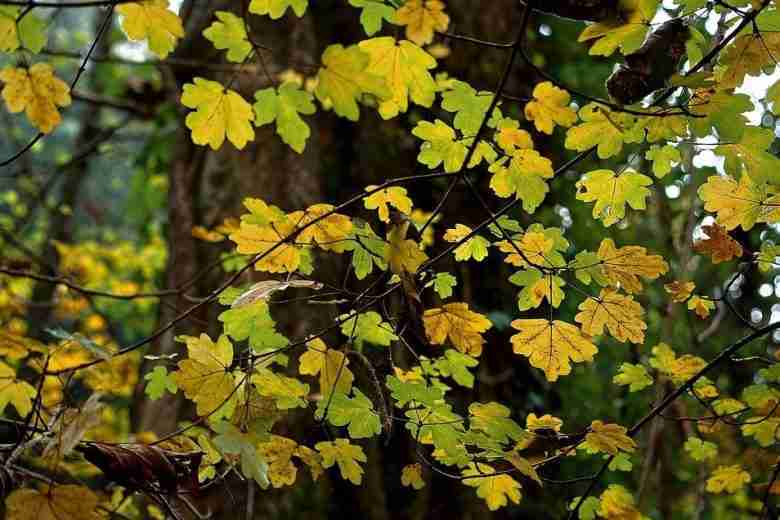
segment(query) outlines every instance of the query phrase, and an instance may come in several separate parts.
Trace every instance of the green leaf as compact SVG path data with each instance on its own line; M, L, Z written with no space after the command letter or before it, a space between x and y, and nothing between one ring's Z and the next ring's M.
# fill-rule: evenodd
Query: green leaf
M267 303L263 301L258 301L251 304L241 307L224 311L218 316L218 320L224 323L224 332L236 341L248 340L250 347L257 353L265 352L282 348L288 344L288 340L275 330L275 323L271 315Z
M454 349L448 349L443 357L438 358L435 363L435 367L443 377L452 377L458 384L467 388L473 388L475 378L469 369L478 366L478 360L466 354L460 352Z
M454 81L451 89L442 94L442 109L455 113L454 124L455 128L461 131L465 137L471 138L475 137L482 121L492 101L493 93L486 91L478 92L467 83L460 81Z
M766 381L769 382L776 383L780 382L780 363L776 363L767 368L761 369L758 371L758 375Z
M624 386L629 385L629 391L634 392L639 391L653 384L653 379L648 373L644 366L640 364L622 363L618 374L613 378L613 382L618 385Z
M28 12L18 24L16 21L22 9L14 6L0 6L0 52L12 52L22 47L36 54L42 50L47 40L47 36L45 22L32 12Z
M254 105L255 117L255 125L259 127L275 121L277 132L285 143L298 153L302 153L310 134L309 127L299 114L312 115L316 110L311 94L301 89L299 85L291 82L286 82L278 88L278 91L272 87L255 92L256 101Z
M360 22L367 36L372 36L381 29L382 19L389 23L393 23L395 15L395 8L385 4L383 0L349 0L349 4L353 6L361 9Z
M565 286L566 282L561 278L550 273L544 274L537 269L533 268L517 272L509 278L510 282L523 288L518 295L518 307L522 311L538 307L545 298L554 308L558 308L565 296L564 292L561 288Z
M299 407L304 408L308 407L306 398L309 393L309 385L301 382L299 379L279 375L267 368L256 368L254 373L251 377L251 381L261 396L270 397L274 399L278 409L283 410Z
M214 431L219 434L212 439L213 444L224 454L240 455L241 473L247 478L253 479L264 489L268 488L270 483L268 479L268 466L265 460L261 458L255 446L264 437L252 432L246 433L241 431L234 425L225 421L221 421L213 426Z
M609 471L620 471L627 472L632 471L633 465L628 454L621 452L614 456L608 466Z
M345 320L341 325L341 332L348 337L353 338L358 349L362 349L364 342L372 343L382 346L390 346L391 342L399 338L393 333L393 327L388 323L384 322L379 314L374 311L369 311L349 318L350 313L339 316L339 320Z
M467 145L462 141L456 140L456 134L454 130L441 120L436 119L434 124L428 121L420 121L412 131L412 134L423 140L417 160L432 170L443 163L445 172L454 172L459 171L467 154Z
M533 213L544 200L549 189L546 179L552 178L554 174L551 161L534 150L524 149L517 149L512 155L507 167L505 158L490 165L489 170L493 175L490 182L490 186L499 197L509 197L513 195L522 200L523 209L529 213Z
M373 403L358 388L353 388L353 397L351 398L342 393L333 393L331 399L323 399L319 402L315 416L319 421L326 417L328 421L335 426L348 426L348 434L352 439L368 438L381 433L381 424L379 416L374 410Z
M244 20L237 16L229 12L223 11L216 11L215 14L218 20L203 31L203 35L212 42L215 48L219 50L227 50L227 59L232 62L240 63L244 62L252 50L252 46L248 39Z
M696 461L703 461L716 458L717 453L717 445L711 442L705 441L696 437L689 437L684 444L685 451Z
M598 512L601 506L599 499L591 496L586 498L583 502L578 511L578 516L580 520L596 520ZM569 503L569 510L573 510L576 505L580 502L580 497L576 497Z
M394 376L387 376L386 381L386 385L391 392L391 396L396 402L396 406L401 408L409 404L418 405L432 406L439 401L443 399L444 393L441 388L429 386L425 381L409 381L403 382Z
M681 162L681 156L679 150L673 146L668 144L662 147L654 144L645 154L645 158L653 162L652 170L654 175L659 178L662 178L670 172L672 168L672 163Z
M569 268L575 271L575 275L579 281L588 285L593 281L602 286L606 286L609 281L601 268L601 260L595 252L584 250L577 253L573 261L569 264Z
M274 19L278 19L282 17L288 8L291 8L298 17L303 17L308 5L308 0L252 0L249 6L249 12L254 14L263 15L267 15Z
M145 394L149 396L152 400L159 400L164 394L167 391L174 395L178 391L178 387L174 379L171 378L166 368L163 366L158 365L150 372L145 375L144 379L148 381L148 382L145 388Z
M345 250L353 252L352 259L352 263L357 279L361 280L371 273L375 267L381 270L387 269L387 264L385 260L387 254L388 244L374 232L368 223L360 223L354 222L349 241L345 243Z
M433 286L435 292L443 299L449 298L453 293L453 289L457 284L457 280L451 273L444 272L434 274L433 279L426 284L425 287Z
M586 202L595 202L592 212L593 218L601 220L606 228L620 221L625 217L627 205L636 210L646 209L645 199L650 195L650 190L646 187L652 185L652 179L633 170L628 170L617 175L610 170L603 169L588 172L576 183L577 191L576 199Z
M704 117L688 118L689 126L696 137L704 137L711 133L713 126L722 141L740 142L748 121L744 113L754 110L754 105L747 94L738 94L728 91L719 91L713 95L701 100L694 98L691 103L691 112L695 115Z
M757 184L768 182L774 184L780 184L780 160L767 150L772 144L775 138L773 130L750 126L745 128L740 140L736 143L722 144L714 148L714 152L726 158L724 166L726 172L734 177L739 177L744 172Z
M510 409L496 402L484 403L472 403L468 408L470 416L470 425L471 429L481 431L501 443L505 443L511 440L519 440L524 434L524 430L515 421L510 418Z

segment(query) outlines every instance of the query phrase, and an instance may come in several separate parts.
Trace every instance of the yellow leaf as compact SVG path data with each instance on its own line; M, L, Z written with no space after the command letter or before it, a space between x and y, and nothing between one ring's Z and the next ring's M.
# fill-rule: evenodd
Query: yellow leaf
M479 235L474 235L456 248L453 252L456 260L461 261L472 259L479 261L484 260L488 255L488 247L490 247L490 241ZM460 224L456 224L455 228L447 229L443 238L447 242L457 243L469 235L473 231L470 227Z
M517 319L510 324L519 332L511 337L514 352L528 357L531 365L544 371L548 381L556 381L560 375L568 375L571 371L570 362L590 362L598 351L597 347L576 326L559 320L551 321L544 319Z
M600 260L603 273L607 278L610 285L616 288L621 288L631 295L642 290L641 276L646 279L655 279L668 271L668 265L660 255L648 255L646 249L640 246L625 246L617 249L611 238L605 238L601 243L597 255Z
M392 37L381 37L362 41L358 44L360 49L369 54L370 60L366 72L385 78L386 84L392 92L392 97L380 102L379 113L383 119L389 119L407 111L409 100L421 106L430 107L435 99L436 86L433 78L428 71L436 67L436 60L419 46L409 41L403 40L399 42Z
M754 33L740 35L725 49L719 59L719 63L727 68L720 77L718 88L724 90L739 87L743 82L747 74L758 76L762 74L766 66L775 66L777 56L780 55L780 33L773 31L763 31Z
M322 464L325 468L329 468L336 464L338 464L342 477L350 481L355 485L359 485L362 481L363 470L358 462L367 462L367 458L360 446L350 444L348 439L339 438L334 441L325 441L317 443L315 447L320 453L322 457Z
M551 82L547 81L536 85L533 91L533 100L526 104L524 110L526 119L533 121L538 131L548 134L552 134L553 129L556 124L567 128L572 126L577 121L577 113L569 106L570 96L568 92L555 86Z
M490 510L494 511L507 505L509 501L518 504L521 498L521 485L508 474L496 474L496 470L492 466L481 463L470 463L468 467L462 471L462 475L469 478L464 478L462 481L465 485L476 488L477 496L485 500Z
M610 170L603 169L587 172L576 184L577 192L576 199L588 202L596 202L593 208L592 214L595 219L599 219L607 227L622 220L625 216L626 205L637 210L646 209L645 200L651 193L646 187L652 185L652 179L633 170L627 170L618 175Z
M215 150L220 148L226 137L237 149L243 149L246 144L256 136L252 124L254 117L252 106L237 93L232 90L224 88L220 83L196 77L193 83L184 84L181 100L182 105L197 110L188 114L185 120L186 126L192 130L192 139L195 144L202 145L208 144Z
M273 19L278 19L282 17L288 8L291 8L298 17L302 17L308 6L308 0L252 0L249 6L249 12L260 15L268 15Z
M496 161L488 168L493 175L490 182L491 189L500 197L506 197L515 196L523 201L522 205L525 211L533 213L544 200L549 189L546 180L553 177L554 173L551 161L534 150L526 149L515 149L507 166L505 160Z
M643 320L644 310L638 302L634 301L633 297L619 294L612 289L606 288L601 291L599 298L589 297L578 306L579 311L574 320L581 324L582 332L592 336L603 334L605 327L612 336L619 341L624 342L628 341L641 345L644 341L644 332L648 327Z
M530 134L525 130L516 127L510 124L500 125L495 137L496 143L508 154L512 154L517 149L533 149L534 145ZM514 120L513 124L518 124Z
M307 403L307 397L309 393L309 385L302 383L298 378L282 376L265 367L257 367L254 374L251 377L251 381L261 396L274 398L277 409L284 410L299 407L306 407Z
M633 496L621 485L611 484L602 494L599 501L599 516L607 520L642 520L642 514L637 510Z
M694 311L699 318L704 319L708 317L710 313L715 307L714 301L705 299L697 295L694 295L688 300L687 307L690 310Z
M146 0L139 2L126 3L117 6L116 10L122 17L120 24L129 39L135 41L147 40L151 51L163 60L174 48L178 39L184 36L184 30L182 22L178 15L168 9L169 0Z
M373 94L381 100L392 97L392 93L388 87L384 78L368 71L370 56L355 45L345 48L341 45L335 44L327 47L322 56L322 66L318 72L315 94L322 103L331 103L336 114L356 122L359 117L359 110L357 102L364 94Z
M751 475L743 470L740 465L732 465L730 466L719 466L712 474L706 483L706 491L713 493L718 493L725 492L733 494L740 490L743 486L751 481Z
M268 477L273 487L278 488L288 485L294 484L297 476L297 468L291 459L295 453L298 446L294 440L284 437L276 435L272 435L270 440L258 443L257 448L257 452L268 465Z
M526 418L526 428L531 432L542 429L546 430L547 429L560 433L563 422L562 420L549 414L538 417L534 413L530 413Z
M636 450L636 443L626 434L627 430L626 428L616 424L606 424L599 420L591 422L590 432L586 434L584 446L588 452L594 453L595 452L607 453L611 455L617 455L619 451L630 453Z
M401 481L402 485L406 487L411 487L416 490L422 489L425 486L425 482L422 477L422 466L418 463L413 464L408 464L402 468Z
M526 232L519 241L515 241L516 248L508 241L502 241L497 244L501 252L508 253L508 255L505 259L506 262L519 267L541 266L546 265L548 253L552 251L555 243L553 239L548 237L542 232ZM517 252L518 248L522 255Z
M230 234L230 239L236 243L238 252L242 254L259 255L264 255L255 265L255 269L275 273L292 272L299 268L301 257L300 248L288 242L279 243L295 231L295 225L288 220L274 222L269 225L263 226L242 222L238 231Z
M198 337L184 336L189 358L178 362L179 370L172 374L175 381L184 394L197 405L197 414L201 416L211 414L225 403L236 387L236 381L229 369L233 359L233 348L227 336L221 335L216 344L204 333Z
M716 212L716 221L728 231L740 226L746 231L751 229L755 223L760 222L774 223L780 221L780 197L777 193L777 188L764 184L758 185L753 183L749 176L742 174L739 183L729 176L723 176L715 175L708 178L705 184L701 185L698 191L699 196L704 202L705 211Z
M733 258L739 258L743 255L743 250L740 244L729 235L725 228L717 224L701 226L701 230L708 236L706 238L699 240L694 243L694 250L698 253L710 256L713 264L731 260Z
M317 204L307 208L305 212L297 211L289 214L287 218L299 228L304 228L296 239L296 243L308 245L315 243L322 249L341 253L345 251L348 246L347 240L352 229L352 222L347 216L337 213L332 213L334 206L327 204ZM315 224L308 226L313 220L318 220Z
M597 41L590 47L589 54L593 55L610 56L618 47L625 56L639 49L643 42L651 21L655 16L659 0L619 0L620 16L606 21L588 25L578 38L580 42L596 39Z
M492 324L484 315L468 310L468 303L450 303L439 308L429 309L424 312L423 321L426 334L431 343L435 345L442 345L448 337L451 342L459 351L472 356L480 356L485 341L481 334L491 328Z
M99 500L97 495L87 487L79 485L56 485L51 487L47 486L43 487L39 490L26 488L13 491L5 500L7 520L98 520L102 517L97 510Z
M20 417L24 417L32 410L32 400L36 395L36 389L31 385L25 381L16 379L16 374L13 368L0 361L0 413L3 413L6 407L9 403L15 408Z
M437 0L408 0L396 11L395 22L400 25L406 26L405 32L408 39L421 46L433 42L434 31L439 32L445 32L449 25L449 16L444 12L445 6L444 2Z
M566 135L564 147L581 152L596 146L599 158L604 159L618 154L621 150L624 142L638 142L644 138L644 130L635 131L636 118L624 113L612 112L607 108L595 103L589 103L578 112L582 123L569 129Z
M348 367L350 360L340 351L328 348L326 344L318 337L307 342L307 351L302 354L299 359L299 373L302 374L315 376L319 375L320 392L326 396L334 392L349 394L355 376Z
M405 238L406 230L409 225L402 225L398 226L394 226L389 230L388 237L388 241L389 245L385 251L386 256L384 260L388 262L391 272L397 275L402 276L406 273L414 274L422 263L426 261L428 257L420 248L418 244L413 240Z
M390 223L389 209L388 205L393 207L403 214L408 215L411 213L413 204L411 199L407 195L407 189L400 187L388 187L364 197L364 204L365 208L370 210L377 209L380 220L386 223ZM378 188L378 186L370 185L365 188L365 191L370 192Z
M674 281L664 286L665 291L671 295L671 299L676 303L683 303L688 299L695 288L695 282L690 282Z
M29 69L23 68L6 67L0 71L0 81L6 83L2 91L2 96L9 111L13 113L24 111L31 124L43 133L49 133L61 123L61 117L57 107L62 107L70 105L71 101L69 86L54 75L52 67L44 62L32 65Z

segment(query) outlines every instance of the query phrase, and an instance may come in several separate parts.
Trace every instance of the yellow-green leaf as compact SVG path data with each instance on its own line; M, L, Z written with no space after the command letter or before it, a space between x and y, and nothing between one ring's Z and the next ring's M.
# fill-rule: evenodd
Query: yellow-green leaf
M252 125L254 116L251 105L235 91L226 88L220 83L196 77L193 83L184 84L181 100L182 105L197 110L188 114L185 120L186 126L192 130L192 139L195 144L202 145L208 144L215 150L221 147L226 137L236 148L241 149L250 141L254 139L255 135Z

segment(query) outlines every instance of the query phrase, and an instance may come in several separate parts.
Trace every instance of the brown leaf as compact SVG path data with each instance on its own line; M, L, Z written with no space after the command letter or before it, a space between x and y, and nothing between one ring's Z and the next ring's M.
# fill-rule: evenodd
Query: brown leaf
M694 250L698 253L710 256L714 264L741 257L743 252L741 245L735 240L729 236L727 230L718 224L713 224L702 226L702 231L709 237L705 239L697 241L694 245Z

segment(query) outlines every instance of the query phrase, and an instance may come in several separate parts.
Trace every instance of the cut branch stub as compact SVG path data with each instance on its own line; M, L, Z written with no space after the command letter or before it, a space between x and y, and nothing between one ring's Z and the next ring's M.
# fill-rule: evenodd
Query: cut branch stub
M636 52L625 56L625 62L607 79L606 86L611 97L623 105L629 105L639 101L649 94L666 86L668 80L676 71L686 53L686 42L690 35L688 27L679 19L673 19L662 24L657 30L650 34L643 44Z

